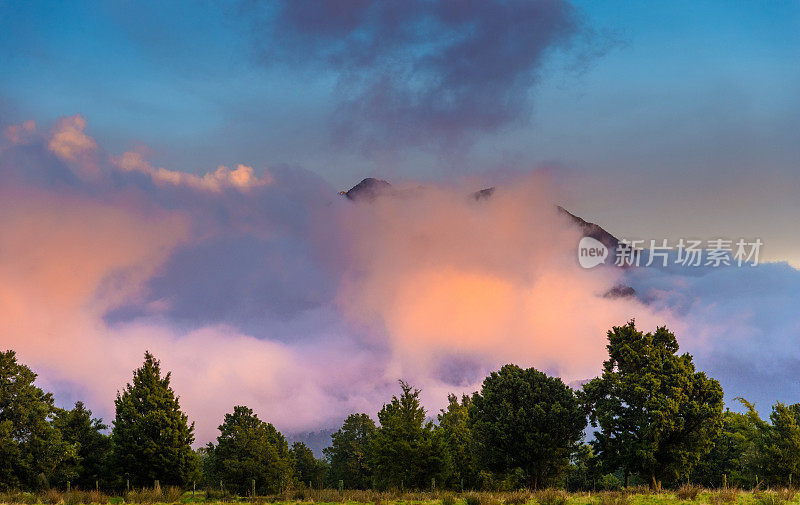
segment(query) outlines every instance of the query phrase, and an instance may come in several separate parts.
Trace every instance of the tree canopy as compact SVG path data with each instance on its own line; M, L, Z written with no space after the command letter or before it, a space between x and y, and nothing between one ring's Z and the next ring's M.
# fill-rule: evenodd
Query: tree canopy
M152 486L156 479L163 485L183 485L187 483L195 465L195 455L191 448L194 438L194 423L189 424L187 416L181 411L178 398L170 386L171 372L162 376L160 364L151 353L146 352L143 365L134 371L132 383L127 384L122 393L118 393L115 401L116 415L113 425L112 438L114 462L121 477L130 479L131 484L138 486Z
M294 463L285 437L271 424L261 420L247 406L235 406L233 412L226 414L223 424L219 426L220 434L217 438L217 445L209 444L207 450L211 475L209 477L212 482L222 481L226 488L242 495L248 494L251 490L253 480L255 480L256 490L261 493L275 493L290 485L294 470Z
M591 381L584 386L583 393L592 426L596 427L594 446L607 468L622 468L626 475L633 471L649 481L652 488L660 489L662 480L686 477L702 455L709 451L722 426L723 392L718 382L695 370L691 355L687 354L678 355L678 345L676 337L664 327L658 327L654 333L644 333L636 329L634 320L623 326L615 327L607 333L609 358L604 362L602 376Z
M426 413L419 400L420 392L401 380L400 384L402 392L400 396L393 396L391 401L383 406L378 415L380 426L372 440L371 447L371 460L376 483L379 487L414 488L419 489L429 487L432 479L440 475L444 465L441 448L437 440L433 435L433 423L426 420Z
M497 372L492 372L483 382L481 391L473 396L469 417L477 455L490 470L505 472L519 468L523 471L531 487L535 488L546 483L548 479L557 475L566 467L586 424L586 416L573 391L558 378L551 377L533 368L523 369L515 365L505 365Z
M370 462L370 449L372 440L377 430L375 423L367 414L350 414L345 420L341 428L331 436L331 445L323 450L329 461L329 485L337 486L340 480L345 487L355 489L369 489L372 484L372 468Z

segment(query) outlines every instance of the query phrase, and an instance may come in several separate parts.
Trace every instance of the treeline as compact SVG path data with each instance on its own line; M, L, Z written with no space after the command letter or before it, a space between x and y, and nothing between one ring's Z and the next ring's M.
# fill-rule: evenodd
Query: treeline
M241 495L278 493L296 487L366 489L472 489L505 490L559 486L572 490L614 489L631 484L646 484L655 489L690 482L712 487L798 484L800 477L800 405L775 404L768 421L760 418L753 405L741 400L745 413L723 412L723 392L718 382L695 370L691 355L679 353L676 337L664 327L643 334L632 322L608 331L608 356L601 375L575 390L540 371L508 364L485 378L480 391L460 397L450 395L448 404L432 422L419 400L420 391L400 380L400 390L377 414L377 423L366 413L348 415L319 460L303 442L290 443L273 425L260 419L247 406L235 406L223 419L216 442L193 451L194 430L158 361L148 352L132 380L115 398L116 415L109 428L79 401L70 411L55 407L52 395L34 385L35 373L18 361L13 350L0 354L0 489L82 488L112 491L155 486L203 487ZM588 423L595 431L588 443L583 436Z

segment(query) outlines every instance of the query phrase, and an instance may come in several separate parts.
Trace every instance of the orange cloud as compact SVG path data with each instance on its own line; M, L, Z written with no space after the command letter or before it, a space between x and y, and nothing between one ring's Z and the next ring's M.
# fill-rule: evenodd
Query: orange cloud
M274 182L272 175L267 171L260 177L256 176L253 168L239 163L233 170L225 166L219 166L215 171L199 176L185 172L153 167L140 152L130 151L124 153L118 157L112 157L112 163L122 170L127 171L138 171L149 175L158 184L185 185L204 190L217 191L229 187L244 190L258 186L265 186Z

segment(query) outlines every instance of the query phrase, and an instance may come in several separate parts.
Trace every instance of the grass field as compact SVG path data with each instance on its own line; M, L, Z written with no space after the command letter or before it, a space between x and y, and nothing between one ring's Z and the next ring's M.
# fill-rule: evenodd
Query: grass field
M153 504L160 503L257 503L294 504L305 503L328 504L423 505L677 505L701 504L718 505L786 505L800 501L800 495L789 489L774 490L742 491L733 489L719 490L705 490L695 486L685 486L679 490L652 493L645 489L638 489L620 492L568 493L561 490L551 489L535 492L520 491L499 493L483 492L454 493L448 492L410 492L406 493L369 491L297 490L278 495L250 497L220 496L218 492L186 492L173 488L158 491L150 489L134 491L123 496L112 496L101 492L75 490L71 492L52 490L39 493L7 492L0 493L0 503L33 505L37 504L50 505L108 504L119 505L129 503Z

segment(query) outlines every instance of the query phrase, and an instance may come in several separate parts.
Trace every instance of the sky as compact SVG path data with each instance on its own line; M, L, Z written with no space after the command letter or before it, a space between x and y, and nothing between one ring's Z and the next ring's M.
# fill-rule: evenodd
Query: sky
M800 292L800 197L800 2L650 2L409 0L403 3L356 0L244 2L0 2L0 347L16 349L63 405L80 398L106 419L113 414L113 397L149 348L174 372L175 387L198 427L198 441L207 442L232 401L247 404L287 433L332 428L351 411L375 412L403 377L419 385L430 413L442 406L448 392L473 392L486 372L512 359L578 383L596 374L603 359L605 330L633 318L647 330L667 323L701 367L722 381L727 400L742 395L764 407L776 400L800 402L797 299ZM581 270L573 254L580 234L555 204L628 239L761 238L763 263L756 268ZM378 199L352 202L337 195L365 177L388 179L395 189ZM635 287L636 297L612 299L601 295L619 283ZM480 204L463 196L492 185L498 190Z

